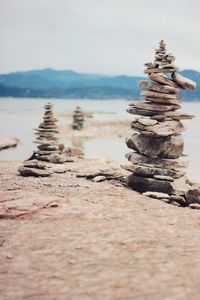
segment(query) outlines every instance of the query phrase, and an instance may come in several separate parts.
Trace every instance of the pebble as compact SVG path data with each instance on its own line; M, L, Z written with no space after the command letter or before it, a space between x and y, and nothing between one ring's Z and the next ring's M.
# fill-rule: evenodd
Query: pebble
M169 203L175 206L180 207L181 206L180 203L179 203L175 201L170 201Z
M170 197L170 201L174 201L177 202L182 206L187 206L188 205L184 197L183 197L179 195L171 195Z
M186 192L186 199L189 204L197 203L200 204L200 188L198 187L194 187L196 186L192 187Z
M47 203L47 207L51 207L54 208L59 206L57 202L54 201L52 202L48 204Z
M197 209L200 210L200 204L196 203L193 203L188 206L193 209Z
M106 177L104 176L97 176L93 178L92 181L95 182L101 182L106 180Z
M158 122L159 121L148 118L139 118L138 121L140 124L147 126L152 126L158 123Z

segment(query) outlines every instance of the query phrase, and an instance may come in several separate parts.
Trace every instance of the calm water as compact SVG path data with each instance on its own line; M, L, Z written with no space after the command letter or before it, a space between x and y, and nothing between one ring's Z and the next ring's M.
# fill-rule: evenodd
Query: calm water
M22 99L0 98L0 138L7 137L15 137L19 138L21 142L18 147L0 151L0 160L24 160L30 155L31 155L36 146L32 143L34 136L32 129L37 127L41 120L43 112L43 106L49 100L45 99ZM77 105L81 105L84 111L92 112L94 115L94 120L109 120L117 118L127 118L128 116L126 109L128 105L128 101L124 100L68 100L61 99L52 101L55 105L54 110L61 124L71 123L71 117L67 114L73 111ZM185 152L188 156L187 158L190 162L190 166L188 172L191 177L196 180L199 180L200 165L200 161L199 157L200 153L200 102L194 102L190 103L183 103L183 107L182 111L196 115L195 119L191 121L184 121L187 129L184 134L185 142ZM108 138L102 139L98 138L89 140L83 144L86 155L91 156L98 156L111 158L121 162L125 162L124 154L129 151L124 142L124 138ZM64 141L67 146L71 146L71 141L67 139Z

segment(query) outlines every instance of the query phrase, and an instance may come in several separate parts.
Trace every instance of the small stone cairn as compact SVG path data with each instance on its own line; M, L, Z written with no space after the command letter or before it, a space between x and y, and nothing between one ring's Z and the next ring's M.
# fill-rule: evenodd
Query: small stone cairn
M36 139L34 142L38 144L37 149L33 154L29 160L25 161L23 165L19 167L19 173L23 176L48 176L52 173L52 169L48 163L60 164L67 161L71 161L71 159L67 159L66 155L63 154L64 146L63 144L59 144L57 135L58 133L57 126L56 124L57 120L54 115L53 110L53 104L49 101L44 107L44 114L43 121L38 127L35 131Z
M77 106L74 112L73 117L73 126L72 126L74 130L81 130L83 129L84 121L84 113L81 108L80 106Z
M130 103L127 112L138 116L132 121L131 126L134 130L133 136L126 138L126 143L129 149L135 150L125 155L132 165L124 165L123 168L131 172L127 179L127 184L135 190L145 194L147 196L157 198L164 198L171 202L175 201L180 204L185 203L185 194L189 187L185 169L188 163L179 158L182 156L184 148L184 142L181 134L184 130L184 126L181 122L182 119L191 119L193 116L176 111L181 108L179 91L186 89L195 90L196 86L195 82L178 74L177 69L174 64L175 58L171 53L167 55L166 46L163 40L161 40L158 49L155 50L155 58L154 63L145 63L146 68L144 73L147 74L150 80L143 80L139 82L139 86L142 90L141 95L145 98L144 102L136 102Z

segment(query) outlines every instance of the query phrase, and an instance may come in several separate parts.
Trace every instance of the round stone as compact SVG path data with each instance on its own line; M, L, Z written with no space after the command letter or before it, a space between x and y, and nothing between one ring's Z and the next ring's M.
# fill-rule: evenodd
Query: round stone
M147 118L139 118L138 121L140 124L147 126L152 126L158 123L158 121L153 119Z

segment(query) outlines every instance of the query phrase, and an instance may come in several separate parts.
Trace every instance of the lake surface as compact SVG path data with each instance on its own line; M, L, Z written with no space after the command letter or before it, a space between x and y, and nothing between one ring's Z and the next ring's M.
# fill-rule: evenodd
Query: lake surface
M48 99L32 99L0 98L0 138L7 137L16 137L20 139L21 143L15 148L0 151L0 160L25 160L30 156L35 148L35 144L33 144L34 134L32 129L37 127L41 121L43 114L43 107L46 102L48 102ZM71 123L71 117L68 113L73 111L77 105L80 105L84 111L92 112L94 116L93 120L109 120L131 117L125 112L129 102L125 100L71 100L59 99L57 100L50 100L55 104L54 109L55 113L59 120L59 124ZM184 122L187 130L184 132L185 148L184 153L188 155L186 159L190 161L190 165L188 171L189 176L195 180L200 180L200 157L200 102L184 102L182 111L185 112L196 115L194 120ZM126 146L123 138L97 138L95 139L87 140L83 146L87 156L95 156L111 158L120 162L126 162L124 155L130 150ZM66 146L70 146L72 142L68 139L64 140Z

